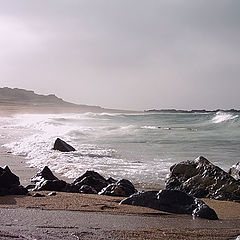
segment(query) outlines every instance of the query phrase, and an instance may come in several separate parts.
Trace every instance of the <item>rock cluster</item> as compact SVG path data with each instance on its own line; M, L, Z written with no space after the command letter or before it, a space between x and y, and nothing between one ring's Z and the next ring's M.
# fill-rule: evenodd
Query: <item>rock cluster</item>
M55 176L53 174L49 168L46 166L41 170L33 177L31 179L32 182L35 183L33 190L38 191L46 190L51 191L57 191L77 193L96 194L106 195L113 196L120 196L127 197L137 192L137 191L131 182L125 179L117 181L112 178L106 179L98 173L94 171L87 171L82 175L74 180L72 183L68 183L62 180L60 180Z
M0 196L9 195L26 195L28 192L28 190L22 186L20 184L19 177L12 173L8 166L6 166L3 168L0 167Z
M193 196L202 198L204 197L208 198L212 198L220 200L240 200L240 182L235 179L228 173L224 171L220 168L211 163L204 157L200 156L200 157L192 161L184 161L174 165L170 169L170 173L166 181L166 189L173 190L180 190Z
M155 191L151 191L138 193L131 196L123 200L120 204L125 204L138 206L147 207L166 212L180 214L190 214L195 217L205 218L211 220L217 220L218 218L216 212L202 201L183 192L178 190L160 190L159 192Z
M101 195L118 196L123 197L127 197L137 192L137 191L134 186L129 180L123 179L121 180L120 180L115 183L113 183L102 189L99 193Z

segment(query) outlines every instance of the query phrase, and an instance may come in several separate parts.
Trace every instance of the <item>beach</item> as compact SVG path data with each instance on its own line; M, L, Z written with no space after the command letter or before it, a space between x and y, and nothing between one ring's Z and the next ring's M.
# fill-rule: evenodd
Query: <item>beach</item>
M240 203L227 201L220 201L208 199L203 199L207 204L215 210L221 220L213 221L202 219L192 219L192 216L166 213L148 208L124 205L119 205L119 202L124 198L86 194L66 193L57 192L56 196L48 196L48 192L42 192L46 197L36 198L29 196L0 196L0 202L1 220L0 239L104 239L206 239L235 239L240 233ZM25 186L30 184L30 178L35 175L38 169L28 166L24 157L14 155L7 149L1 146L0 151L0 166L8 165L12 172L20 177L21 184ZM12 141L11 134L7 132L9 129L2 129L0 143L2 145ZM56 175L60 178L69 181L67 178L60 175ZM6 111L5 115L11 115L13 111ZM4 116L3 111L0 115Z

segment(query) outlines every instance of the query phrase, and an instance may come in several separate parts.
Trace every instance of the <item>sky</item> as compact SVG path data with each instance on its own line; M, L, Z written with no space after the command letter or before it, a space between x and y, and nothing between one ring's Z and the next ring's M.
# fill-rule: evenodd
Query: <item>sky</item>
M96 105L109 108L140 110L169 108L186 109L226 109L233 108L240 109L240 8L239 0L141 0L44 0L40 1L24 0L0 0L0 87L14 87L32 90L40 94L49 94L53 93L65 100L81 104Z

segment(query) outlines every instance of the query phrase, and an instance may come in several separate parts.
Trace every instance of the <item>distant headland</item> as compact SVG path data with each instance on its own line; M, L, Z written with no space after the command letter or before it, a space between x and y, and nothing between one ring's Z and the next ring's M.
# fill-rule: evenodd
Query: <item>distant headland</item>
M69 102L65 101L61 98L58 97L54 94L45 95L37 94L33 91L24 89L16 88L2 87L4 88L0 88L0 107L2 111L7 109L8 110L16 112L24 111L25 112L30 112L37 111L50 113L73 112L80 112L78 113L87 112L94 112L99 113L106 112L113 113L130 112L134 112L132 111L103 108L99 106L95 106L80 104L76 104Z
M98 106L93 106L81 104L76 104L69 102L65 101L61 98L58 97L54 94L45 95L37 94L34 91L17 88L2 87L4 88L0 88L0 106L10 106L8 107L15 106L13 107L20 106L26 108L32 107L37 108L48 108L55 109L76 110L82 112L106 112L127 113L142 112L140 111L134 111L113 109L109 109ZM145 113L203 113L201 114L208 113L215 113L220 111L223 112L231 112L240 113L240 110L232 109L226 109L228 110L222 109L211 110L199 109L188 110L168 109L152 109L148 110L144 110Z

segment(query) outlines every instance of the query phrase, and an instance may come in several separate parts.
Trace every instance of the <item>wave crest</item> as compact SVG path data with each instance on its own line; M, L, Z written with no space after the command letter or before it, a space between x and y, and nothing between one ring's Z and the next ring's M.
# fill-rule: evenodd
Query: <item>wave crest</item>
M212 122L215 123L220 123L225 122L231 120L233 120L239 117L239 115L235 115L230 113L224 112L217 112L215 116L212 118Z

